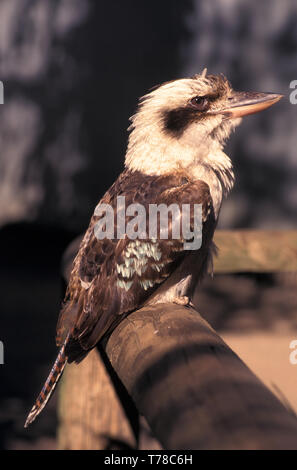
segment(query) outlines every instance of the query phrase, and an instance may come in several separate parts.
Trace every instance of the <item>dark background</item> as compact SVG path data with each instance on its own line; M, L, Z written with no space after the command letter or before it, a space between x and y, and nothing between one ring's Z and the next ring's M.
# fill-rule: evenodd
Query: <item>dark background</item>
M55 400L50 402L48 411L27 432L22 429L25 416L42 384L55 353L54 335L62 288L60 274L61 255L69 242L84 230L97 202L122 169L127 139L128 118L135 110L138 98L155 84L200 72L206 65L210 73L224 72L236 89L277 92L287 95L278 105L261 114L246 118L226 148L234 162L237 181L232 194L225 203L221 214L220 228L296 228L297 187L296 182L297 158L296 107L289 102L290 82L297 78L297 6L295 0L164 0L160 1L30 0L0 0L0 80L4 82L5 104L0 106L0 292L0 336L5 348L5 365L0 366L0 448L50 447L55 445ZM219 280L219 286L210 288L212 318L219 319L218 307L224 298L224 311L218 323L220 327L231 327L230 312L236 311L241 298L262 313L263 325L267 327L267 306L263 305L259 292L266 288L288 295L273 276L248 276L237 278L242 294L231 302L234 280ZM294 299L289 306L284 301L282 312L291 316Z

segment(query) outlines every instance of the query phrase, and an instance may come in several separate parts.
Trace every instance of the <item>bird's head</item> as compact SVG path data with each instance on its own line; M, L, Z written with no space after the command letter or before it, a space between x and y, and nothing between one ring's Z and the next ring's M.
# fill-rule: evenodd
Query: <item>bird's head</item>
M146 95L140 98L138 109L135 115L131 117L130 132L126 161L128 167L149 173L164 173L181 167L186 168L205 163L215 162L215 155L222 154L222 147L231 132L240 122L242 116L258 112L267 108L278 101L283 95L269 93L235 92L228 80L222 75L207 75L205 71L190 78L171 81L154 88Z

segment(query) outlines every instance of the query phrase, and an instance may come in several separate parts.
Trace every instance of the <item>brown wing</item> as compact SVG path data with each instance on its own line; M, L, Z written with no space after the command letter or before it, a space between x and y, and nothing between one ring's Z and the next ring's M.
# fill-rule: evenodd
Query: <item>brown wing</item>
M101 217L93 215L90 225L82 242L73 267L64 305L59 318L57 330L57 343L61 344L67 333L72 333L66 352L70 361L80 359L99 341L109 328L119 321L120 315L134 310L139 307L170 274L186 255L183 239L140 239L132 240L127 237L98 240L94 233L94 229ZM177 204L181 209L183 204L202 204L204 222L202 240L204 245L211 242L215 224L212 206L212 202L208 186L202 181L192 182L183 174L160 176L145 176L137 172L131 173L126 170L99 203L109 204L116 210L117 196L124 195L126 207L133 203L141 203L148 212L149 204ZM193 227L193 214L191 214L191 227ZM126 223L132 218L126 218Z

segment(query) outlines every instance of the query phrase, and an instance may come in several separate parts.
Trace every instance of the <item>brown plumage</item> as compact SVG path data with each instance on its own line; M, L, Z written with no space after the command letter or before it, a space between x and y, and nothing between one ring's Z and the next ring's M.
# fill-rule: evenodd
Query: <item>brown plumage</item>
M26 426L31 423L44 407L62 373L66 362L80 362L88 353L123 317L146 303L171 302L190 302L197 283L205 273L211 258L213 245L212 240L223 197L232 188L234 179L231 161L222 149L225 140L240 121L238 117L263 109L280 99L280 95L235 93L227 79L221 76L206 75L205 70L202 75L166 83L153 90L141 100L137 113L131 119L130 134L125 164L126 168L97 205L108 204L117 212L117 196L125 196L126 207L138 202L148 212L149 204L176 204L179 208L179 223L183 215L183 205L202 204L202 246L194 251L185 248L186 239L171 237L172 222L169 218L169 239L163 239L159 236L132 239L127 236L98 239L94 231L101 218L95 210L74 262L68 287L58 321L56 343L61 348L58 357L40 394L26 421ZM193 232L194 221L193 211L191 211L190 227ZM133 216L126 216L127 223Z
M66 339L59 352L55 362L45 383L39 395L26 420L24 427L28 427L35 419L38 414L40 413L47 403L56 385L57 384L67 362L67 358L65 354L65 346L68 340Z
M155 289L171 274L175 267L186 256L187 252L183 250L183 239L173 239L171 244L166 240L159 240L155 242L149 240L141 241L142 244L147 243L157 247L161 254L160 259L155 259L148 253L145 268L140 276L135 270L129 278L132 283L128 290L119 287L119 280L125 281L125 277L117 271L117 267L125 262L125 253L134 241L127 238L123 239L111 239L98 240L94 234L94 226L100 217L94 215L75 260L66 296L66 300L60 315L57 330L57 345L61 345L70 327L71 331L71 336L66 347L66 353L69 362L81 359L91 348L95 346L110 327L118 321L118 317L139 308L152 294ZM181 204L203 204L204 225L203 248L207 248L211 240L215 224L211 199L208 186L201 181L191 182L185 173L181 173L158 176L145 176L138 172L132 172L126 169L100 202L107 203L116 209L116 197L123 194L126 199L126 204L140 203L148 210L148 205L153 203L178 204L182 213ZM143 282L149 280L153 285L147 289L142 288ZM89 286L84 288L81 281Z

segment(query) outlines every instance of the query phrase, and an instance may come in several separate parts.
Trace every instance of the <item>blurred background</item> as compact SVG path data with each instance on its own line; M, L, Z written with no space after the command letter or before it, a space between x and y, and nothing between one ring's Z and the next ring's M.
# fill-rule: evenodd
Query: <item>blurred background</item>
M139 97L157 83L198 73L206 66L210 73L225 73L235 89L283 93L286 97L270 110L245 119L227 145L227 152L233 159L237 178L235 188L223 207L219 228L296 229L297 183L297 158L296 107L289 102L290 82L297 79L297 5L295 0L170 0L143 2L128 0L121 2L86 0L0 0L0 79L4 84L4 104L0 106L0 242L1 249L0 278L0 340L4 342L5 364L0 366L0 448L55 448L56 397L49 404L48 409L29 430L22 430L25 416L41 386L55 355L55 326L62 294L60 263L63 252L71 240L85 230L97 202L122 169L127 139L128 118L135 110ZM292 339L296 336L297 318L296 282L290 276L246 273L232 276L217 276L214 281L207 280L200 301L200 310L220 332L225 333L243 355L253 343L265 345L262 332L270 331L282 338L285 358L290 354L284 332ZM247 342L246 349L238 342L242 333L253 335ZM292 377L291 387L297 386L295 369L290 365Z

